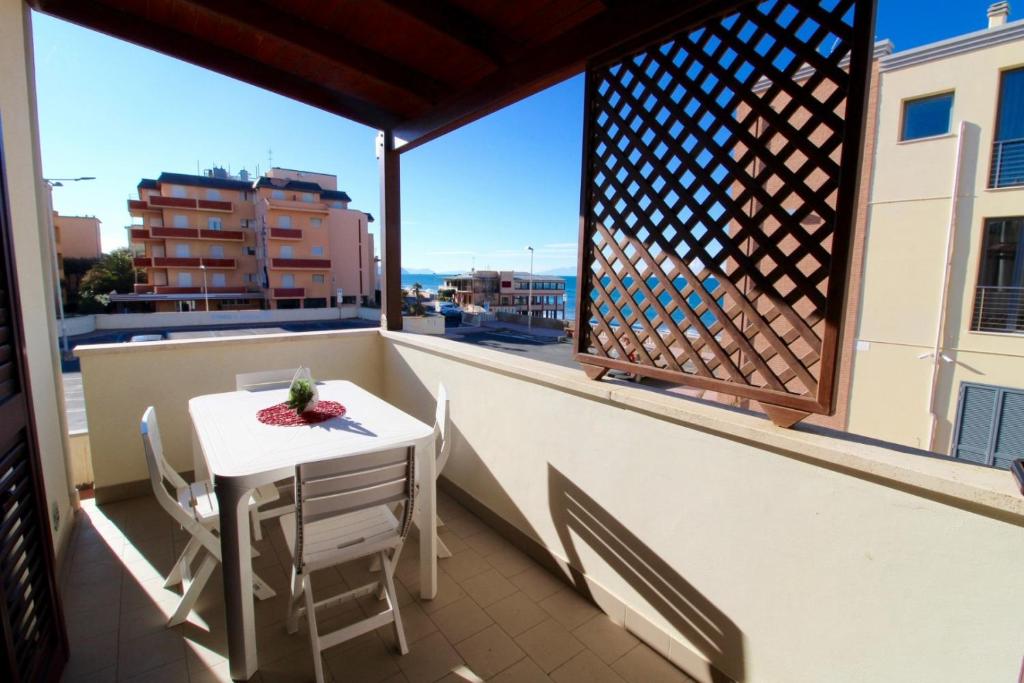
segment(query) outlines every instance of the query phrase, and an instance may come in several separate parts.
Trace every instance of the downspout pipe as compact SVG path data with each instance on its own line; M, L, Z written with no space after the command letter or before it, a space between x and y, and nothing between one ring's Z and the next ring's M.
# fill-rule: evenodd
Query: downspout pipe
M949 293L952 270L961 191L961 172L966 136L967 122L961 121L958 129L955 160L952 181L950 208L947 224L945 259L943 271L938 321L934 345L931 352L932 368L928 393L929 418L928 441L928 451L934 451L939 417L937 413L936 400L936 391L944 358L942 353L945 341L948 317Z

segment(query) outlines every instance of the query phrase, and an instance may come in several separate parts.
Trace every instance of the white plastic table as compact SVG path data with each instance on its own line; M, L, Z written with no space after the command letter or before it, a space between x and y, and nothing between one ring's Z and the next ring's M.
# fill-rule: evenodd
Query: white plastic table
M194 397L188 404L196 443L196 470L212 476L219 508L230 670L232 678L247 680L255 673L258 664L255 633L248 505L251 489L294 475L295 465L412 442L416 444L416 477L419 487L415 519L420 532L421 598L432 599L436 594L436 537L435 458L432 428L349 381L328 381L317 384L320 399L340 402L347 410L346 415L314 425L290 427L263 425L255 415L260 409L285 401L288 390L240 391Z

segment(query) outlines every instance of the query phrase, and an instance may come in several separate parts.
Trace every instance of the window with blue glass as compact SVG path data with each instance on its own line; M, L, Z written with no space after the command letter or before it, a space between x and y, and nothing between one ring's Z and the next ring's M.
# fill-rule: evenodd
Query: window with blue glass
M1003 72L1001 77L998 110L989 186L993 188L1007 187L1024 185L1024 67Z
M908 141L949 134L953 101L953 92L938 95L909 100L904 103L904 107L902 120L901 141Z

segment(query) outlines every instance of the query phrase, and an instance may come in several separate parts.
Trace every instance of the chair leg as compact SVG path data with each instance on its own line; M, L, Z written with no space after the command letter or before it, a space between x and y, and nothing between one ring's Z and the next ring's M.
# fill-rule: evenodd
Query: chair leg
M293 565L292 570L292 578L286 622L286 629L289 634L296 634L298 627L298 602L302 597L302 578Z
M440 537L438 535L437 542L437 557L443 559L452 557L452 553Z
M165 581L164 588L170 588L182 582L182 580L188 581L191 577L190 565L195 555L200 548L200 544L195 537L190 537L188 542Z
M250 516L253 529L253 540L256 542L262 541L262 532L260 514L257 506L252 506L250 509Z
M169 619L167 625L172 627L183 623L191 612L196 601L217 563L215 558L211 554L207 553L195 576L188 585L175 611Z
M379 553L382 565L383 580L387 597L392 611L396 637L399 647L400 652L403 656L408 653L408 647L405 636L398 603L397 595L393 580L394 565L385 552Z
M253 589L255 597L260 600L265 600L274 597L276 594L267 582L262 579L253 571L252 576Z
M316 621L315 605L314 602L310 577L304 576L302 580L307 619L311 644L314 660L314 666L317 683L324 683L324 676L320 642Z

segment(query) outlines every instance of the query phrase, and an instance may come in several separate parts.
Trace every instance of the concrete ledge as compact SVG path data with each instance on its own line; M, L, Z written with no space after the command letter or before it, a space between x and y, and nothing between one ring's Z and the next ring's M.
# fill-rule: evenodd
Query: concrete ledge
M379 331L375 328L363 328L359 329L303 332L258 335L247 335L179 340L166 340L147 342L82 345L75 347L74 354L80 358L117 354L150 352L156 349L169 351L195 348L199 345L205 348L220 346L236 346L242 344L265 345L269 343L286 343L292 341L308 341L316 336L325 339L336 338L341 339L365 336L375 336Z
M1024 502L1009 472L960 462L944 456L909 453L906 449L869 443L852 435L828 435L800 429L779 429L762 417L750 413L709 404L632 385L590 381L582 371L524 358L441 338L434 338L381 330L379 334L393 343L424 351L484 369L674 422L688 427L738 440L770 452L924 497L1024 527Z

